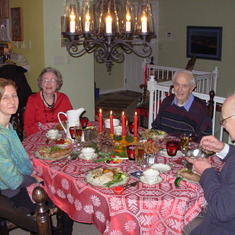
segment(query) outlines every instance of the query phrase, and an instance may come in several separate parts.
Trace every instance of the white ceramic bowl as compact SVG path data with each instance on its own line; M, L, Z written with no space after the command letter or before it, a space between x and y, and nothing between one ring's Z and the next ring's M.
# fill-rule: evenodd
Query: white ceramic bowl
M119 126L120 122L120 120L118 119L113 119L113 125L114 127ZM105 119L104 124L105 122L105 128L110 128L110 119Z
M82 153L84 157L88 158L95 153L95 149L90 147L86 147L82 149L81 152Z
M152 169L151 168L146 170L143 172L143 175L148 182L152 182L156 181L157 177L158 179L159 174L160 174L158 170Z

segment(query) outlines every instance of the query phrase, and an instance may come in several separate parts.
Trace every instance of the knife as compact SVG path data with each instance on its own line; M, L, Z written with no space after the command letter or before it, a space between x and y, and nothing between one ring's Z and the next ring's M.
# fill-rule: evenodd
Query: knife
M98 165L100 166L84 171L77 174L75 175L77 176L88 172L93 170L98 169L102 167L102 165Z

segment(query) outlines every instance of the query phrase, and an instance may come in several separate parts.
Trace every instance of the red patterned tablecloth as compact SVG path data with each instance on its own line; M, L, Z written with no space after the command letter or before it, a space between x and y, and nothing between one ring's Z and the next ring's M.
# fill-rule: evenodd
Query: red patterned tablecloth
M84 175L76 175L80 172L91 169L101 163L96 163L79 159L75 160L62 160L54 163L36 158L34 154L38 147L46 144L45 130L43 130L24 139L23 144L31 159L35 169L35 174L44 180L47 193L54 203L69 214L75 221L86 223L93 223L102 234L113 235L134 235L139 234L148 235L152 234L156 235L171 235L182 234L183 227L196 216L206 204L203 194L203 190L198 183L182 182L179 188L175 187L174 182L176 176L176 172L182 167L180 157L171 158L158 154L155 161L161 163L169 163L172 167L171 171L166 174L161 174L163 180L160 184L154 185L147 185L140 182L137 186L128 188L122 195L115 195L112 189L94 187L86 183L84 179ZM123 161L119 166L123 172L129 172L130 166L129 161ZM211 159L215 167L219 168L222 162L214 155ZM135 177L130 177L129 182L136 181ZM68 164L64 165L66 161L70 161Z

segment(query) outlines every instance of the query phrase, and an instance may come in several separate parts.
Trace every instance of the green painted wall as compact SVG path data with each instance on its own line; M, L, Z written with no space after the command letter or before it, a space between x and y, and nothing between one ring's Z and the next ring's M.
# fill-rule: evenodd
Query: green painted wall
M226 2L219 0L199 0L195 1L191 0L179 0L175 1L169 0L159 0L159 31L158 35L159 45L158 44L159 49L158 60L160 65L184 68L188 60L186 57L186 26L223 26L222 45L222 61L199 59L196 60L195 69L199 70L212 71L216 65L220 70L220 79L218 85L218 90L217 95L226 96L234 91L235 83L235 77L233 69L235 57L235 46L234 42L235 32L234 24L235 20L235 13L234 15L235 4L235 0L226 0ZM166 32L172 32L172 38L168 39L166 36Z
M23 36L24 48L19 48L22 46L22 42L18 42L18 49L13 41L12 46L15 52L24 56L27 60L30 66L30 71L26 73L27 78L30 85L33 91L38 91L38 87L36 81L39 74L41 70L44 66L44 48L43 33L44 35L43 26L43 4L42 0L33 1L27 0L10 0L9 4L11 8L17 7L21 7L22 17L22 26L23 30L22 34ZM31 42L31 48L28 47L29 39Z
M68 53L65 47L61 47L61 36L60 18L64 13L64 7L65 1L59 0L10 0L10 7L21 7L22 11L22 15L23 31L25 48L16 48L14 43L12 43L14 51L19 54L21 54L28 60L31 69L26 73L28 81L33 91L38 91L37 83L36 81L39 74L44 67L51 66L60 70L63 76L64 85L61 90L69 96L74 108L84 107L90 120L94 120L94 61L92 55L86 55L80 58L75 59L68 55ZM31 48L28 48L28 41L31 40Z
M104 64L100 64L96 62L95 63L95 77L96 87L99 88L101 93L103 92L115 90L119 90L123 88L124 86L124 69L123 64L113 63L113 66L111 72L107 72L106 69L106 65Z

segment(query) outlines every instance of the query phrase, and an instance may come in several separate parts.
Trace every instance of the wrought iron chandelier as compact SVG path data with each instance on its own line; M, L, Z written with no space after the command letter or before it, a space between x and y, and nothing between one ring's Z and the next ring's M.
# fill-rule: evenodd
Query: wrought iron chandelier
M149 42L154 35L153 16L152 18L151 6L148 0L138 0L138 2L131 2L128 0L66 0L65 13L62 22L62 33L64 37L68 39L67 48L68 53L73 57L79 57L87 53L94 53L94 57L98 63L106 63L107 71L111 71L112 62L116 62L120 63L124 61L124 53L128 54L133 53L141 57L148 57L151 53L151 46Z

